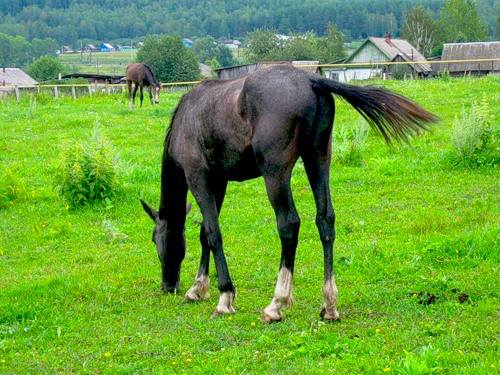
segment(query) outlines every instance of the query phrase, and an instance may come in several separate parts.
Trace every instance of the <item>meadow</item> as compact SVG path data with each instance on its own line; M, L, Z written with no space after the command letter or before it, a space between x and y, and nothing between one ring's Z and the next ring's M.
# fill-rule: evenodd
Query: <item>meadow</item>
M262 179L230 184L220 218L226 256L237 291L235 315L209 319L218 299L215 270L211 260L211 299L197 304L184 304L182 295L166 295L160 291L160 268L151 239L152 223L139 206L139 196L157 206L159 199L160 162L165 129L181 93L162 94L160 105L130 111L124 95L53 99L45 96L0 102L0 176L8 176L16 192L0 210L0 373L121 373L290 374L357 373L380 374L498 374L499 300L499 174L496 166L469 168L451 162L453 118L483 98L490 106L495 123L500 123L500 77L414 81L386 81L378 83L406 95L442 118L431 131L404 145L388 147L372 131L368 136L363 166L346 166L334 160L331 167L331 187L336 214L335 264L341 321L328 325L320 321L323 254L314 221L316 207L300 160L295 167L292 183L296 205L302 220L294 277L294 306L284 312L283 322L265 326L259 316L272 297L279 264L280 246L272 209L268 203ZM89 138L95 126L113 145L121 188L115 200L88 208L71 208L54 190L54 179L62 147L70 141ZM181 275L182 293L192 285L198 266L200 250L198 238L201 214L195 206L186 221L187 253ZM337 99L334 149L342 130L360 123L356 111Z
M131 50L127 51L103 52L82 53L68 54L59 55L60 62L64 64L70 72L105 74L116 75L123 75L128 64L135 62L137 50Z

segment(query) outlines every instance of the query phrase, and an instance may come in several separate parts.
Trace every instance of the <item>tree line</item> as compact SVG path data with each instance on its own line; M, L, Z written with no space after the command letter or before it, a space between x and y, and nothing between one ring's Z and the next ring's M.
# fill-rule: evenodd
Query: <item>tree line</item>
M180 0L176 1L158 0L45 0L1 0L0 5L0 33L23 36L28 40L35 38L53 38L60 44L79 46L79 41L112 41L120 39L131 39L148 35L175 34L185 37L199 37L204 36L242 38L248 33L258 28L271 28L282 34L313 32L317 35L326 35L328 23L334 23L347 40L364 38L369 35L380 36L388 32L394 35L400 35L404 17L413 6L422 5L436 20L445 0L311 0L307 1L297 0ZM497 0L482 0L477 2L478 10L486 26L487 35L491 38L497 37L500 7Z

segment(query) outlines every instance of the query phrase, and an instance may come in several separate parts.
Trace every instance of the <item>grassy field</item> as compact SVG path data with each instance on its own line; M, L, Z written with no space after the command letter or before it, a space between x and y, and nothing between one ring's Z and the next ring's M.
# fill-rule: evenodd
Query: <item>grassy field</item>
M271 301L281 252L274 217L261 179L230 184L220 219L229 266L238 292L235 303L236 315L210 320L218 298L212 261L210 300L197 304L183 304L182 297L161 293L159 265L151 240L152 223L139 206L138 196L156 205L159 198L160 159L165 129L180 94L163 95L159 106L128 111L126 97L112 96L32 100L0 102L0 176L14 175L19 195L0 211L0 373L97 373L318 374L326 373L417 374L498 374L499 300L499 171L492 166L466 170L449 162L453 118L476 99L487 98L497 124L500 120L500 78L391 82L381 84L409 96L443 119L432 132L415 139L412 144L388 148L374 133L369 134L364 167L347 167L334 162L331 168L331 185L337 216L337 235L335 259L341 321L325 325L318 319L322 301L322 252L314 221L314 203L301 162L294 169L293 188L296 204L302 220L294 284L294 306L284 312L284 321L270 326L260 323L260 311ZM52 188L61 145L71 140L89 138L94 125L115 145L122 191L114 203L86 209L70 210ZM198 267L200 248L198 239L200 214L196 207L187 218L187 254L181 277L182 292L191 285ZM336 138L341 128L357 125L359 116L343 102L337 100Z
M135 61L137 50L131 50L129 51L103 52L98 52L78 54L65 54L59 55L59 60L68 68L70 72L93 73L117 75L124 75L126 66Z

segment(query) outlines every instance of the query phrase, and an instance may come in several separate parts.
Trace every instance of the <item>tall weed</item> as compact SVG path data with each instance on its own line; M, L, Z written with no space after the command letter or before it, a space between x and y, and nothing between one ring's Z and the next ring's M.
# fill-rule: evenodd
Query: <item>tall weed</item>
M368 124L364 120L360 120L354 129L350 129L343 127L340 131L341 140L340 141L335 149L334 156L339 163L343 165L360 167L365 165L364 157L364 153L369 130Z
M452 141L454 148L454 159L455 163L469 167L475 167L483 165L496 165L499 160L498 140L500 132L499 124L494 124L493 117L485 97L478 103L474 103L470 110L463 109L460 118L455 117L452 137Z
M115 164L116 164L111 145L104 137L100 135L96 126L90 139L86 142L73 142L64 146L62 150L60 163L56 177L56 186L59 192L69 205L73 207L89 206L99 202L106 202L108 205L116 195L118 187L117 177Z
M0 210L14 204L17 201L24 197L26 188L23 180L17 176L12 168L6 168L1 171L0 169L0 174L2 177L0 180Z

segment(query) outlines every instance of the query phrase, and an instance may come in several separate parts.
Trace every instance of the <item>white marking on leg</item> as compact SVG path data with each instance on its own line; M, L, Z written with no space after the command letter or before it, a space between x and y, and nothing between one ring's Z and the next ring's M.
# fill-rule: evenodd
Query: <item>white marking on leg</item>
M226 314L231 314L236 312L233 306L232 307L232 303L234 299L234 293L232 292L224 292L220 294L219 302L213 314L212 313L212 318L219 316L217 315Z
M282 267L279 273L274 296L270 304L264 310L262 318L264 322L270 322L279 321L282 319L281 312L281 308L285 306L290 307L292 303L291 293L292 291L292 284L293 280L292 273L286 267Z
M193 285L186 293L185 298L188 301L195 301L204 300L209 298L209 276L204 274L198 274Z
M323 287L324 304L323 309L321 315L323 319L328 320L339 320L339 315L336 308L338 295L338 290L335 281L335 279L332 275L329 279L325 280Z

